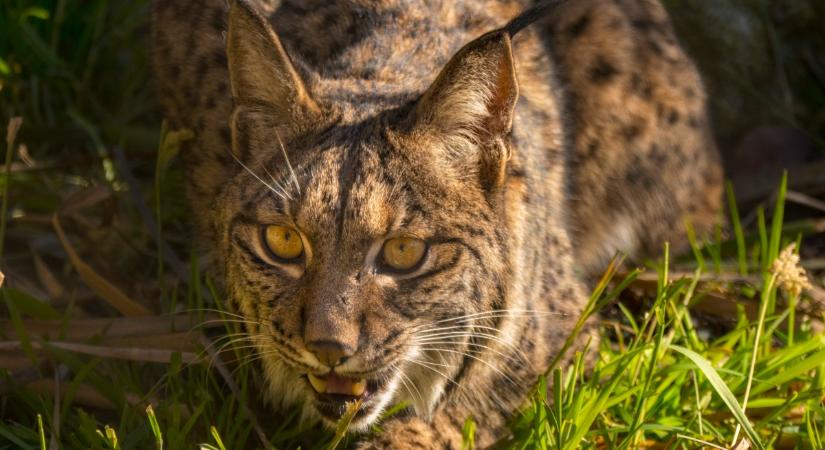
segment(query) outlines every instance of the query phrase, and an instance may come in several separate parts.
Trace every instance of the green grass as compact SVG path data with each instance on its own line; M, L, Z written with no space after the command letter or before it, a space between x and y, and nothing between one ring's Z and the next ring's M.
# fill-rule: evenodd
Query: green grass
M733 447L734 436L748 437L752 448L822 448L823 414L823 377L825 369L825 336L806 329L791 343L781 325L791 312L786 308L776 308L771 314L767 313L780 290L770 269L777 252L770 250L757 271L763 276L761 285L751 287L760 291L758 320L752 321L740 312L733 330L709 341L698 338L693 325L689 306L703 294L697 288L698 275L675 280L667 278L667 261L658 268L659 281L655 298L646 319L639 324L628 316L631 329L623 340L605 340L599 350L599 359L591 375L584 375L581 363L563 371L557 368L534 394L531 407L515 423L515 439L507 444L519 448L694 448L701 442L725 448ZM777 249L783 241L780 216L773 224L767 241L771 249ZM549 404L545 388L549 383L553 402ZM775 210L781 211L782 195ZM746 409L744 403L750 393Z
M198 335L204 333L216 340L238 331L231 322L221 322L222 295L202 272L191 244L179 164L175 164L176 142L187 137L162 131L149 83L146 34L148 2L85 1L82 9L65 0L10 0L0 3L0 117L3 126L16 115L24 121L14 145L2 145L7 163L0 179L2 198L2 271L9 277L0 291L4 308L0 315L0 448L122 449L245 448L344 448L352 439L341 430L327 431L302 425L294 412L273 413L260 399L261 375L242 348L227 347L218 352L206 352ZM770 268L782 249L815 229L807 219L784 220L783 188L768 214L762 209L754 221L740 220L733 189L728 189L728 229L707 242L692 234L693 253L684 260L670 256L665 246L662 259L639 269L617 261L594 289L587 312L607 308L600 343L575 356L572 367L553 367L540 381L511 425L512 434L500 448L594 448L603 449L732 447L734 437L750 439L752 448L825 448L825 337L812 328L823 319L792 310L794 305L810 309L810 296L790 297ZM723 318L725 328L708 337L700 326L699 305L726 302L734 311ZM464 428L466 447L471 449L476 425L469 419ZM145 311L153 314L147 319L118 317ZM90 318L111 318L111 325L99 327Z

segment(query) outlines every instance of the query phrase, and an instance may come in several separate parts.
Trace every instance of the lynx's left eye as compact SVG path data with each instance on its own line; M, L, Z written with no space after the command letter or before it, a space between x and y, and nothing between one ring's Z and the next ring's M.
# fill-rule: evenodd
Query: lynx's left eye
M264 228L263 233L263 239L268 250L276 257L289 263L303 255L303 243L299 234L295 229L288 227L276 225L269 225Z
M401 237L389 239L383 244L382 254L383 262L390 268L397 271L408 271L414 268L420 263L424 256L427 246L424 241L413 237Z

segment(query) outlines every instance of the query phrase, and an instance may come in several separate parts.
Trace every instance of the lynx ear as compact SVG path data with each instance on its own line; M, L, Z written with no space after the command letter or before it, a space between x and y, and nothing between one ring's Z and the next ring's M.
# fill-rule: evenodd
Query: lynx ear
M243 128L247 128L249 121L257 116L273 126L282 138L286 139L307 129L319 114L319 107L312 98L277 36L268 23L254 8L248 0L233 0L230 6L226 41L231 90L236 105L232 120L233 148L239 138L239 122L244 122Z
M414 111L416 126L421 126L433 133L445 144L443 156L454 168L457 175L476 177L486 189L492 192L503 183L510 154L509 142L506 138L511 130L515 106L518 98L518 86L509 35L504 31L494 31L475 40L461 49L442 70L435 81L419 101Z
M448 134L455 133L481 143L510 133L515 105L518 97L518 86L509 35L504 31L494 31L483 36L466 45L450 60L416 106L417 122L433 127L439 132Z

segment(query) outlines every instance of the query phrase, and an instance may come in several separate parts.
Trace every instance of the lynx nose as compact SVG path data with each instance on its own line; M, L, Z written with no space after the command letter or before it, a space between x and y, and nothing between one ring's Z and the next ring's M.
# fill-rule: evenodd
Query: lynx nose
M327 340L317 340L306 343L306 346L322 363L330 367L334 367L344 362L349 357L353 355L354 350L349 346L337 341Z

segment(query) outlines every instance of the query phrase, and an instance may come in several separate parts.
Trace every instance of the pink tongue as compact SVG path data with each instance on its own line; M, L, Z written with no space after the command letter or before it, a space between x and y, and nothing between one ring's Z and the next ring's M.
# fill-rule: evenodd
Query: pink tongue
M329 374L326 378L326 394L335 394L352 395L352 380L338 376L335 374Z

